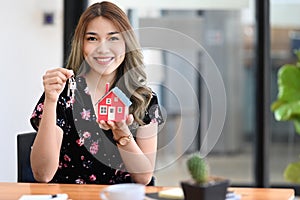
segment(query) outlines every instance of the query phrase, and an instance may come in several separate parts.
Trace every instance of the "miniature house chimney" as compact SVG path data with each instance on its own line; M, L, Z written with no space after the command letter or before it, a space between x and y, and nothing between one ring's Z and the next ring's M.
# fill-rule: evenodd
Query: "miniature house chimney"
M109 86L111 85L108 83L110 82L106 83L106 88L105 93L108 93L109 91Z

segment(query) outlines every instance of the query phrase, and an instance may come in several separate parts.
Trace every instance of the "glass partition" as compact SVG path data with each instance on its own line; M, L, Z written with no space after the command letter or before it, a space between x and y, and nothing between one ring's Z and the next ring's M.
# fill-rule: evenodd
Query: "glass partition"
M151 11L141 14L135 13L138 17L138 32L145 54L146 67L150 81L159 92L162 106L165 110L166 124L159 134L159 145L156 171L157 185L178 185L180 181L189 178L186 168L185 161L188 154L199 150L209 160L211 174L230 178L232 184L242 184L251 185L253 181L253 156L254 118L253 114L255 95L254 87L255 79L253 68L254 52L253 8L249 5L238 9L164 9Z

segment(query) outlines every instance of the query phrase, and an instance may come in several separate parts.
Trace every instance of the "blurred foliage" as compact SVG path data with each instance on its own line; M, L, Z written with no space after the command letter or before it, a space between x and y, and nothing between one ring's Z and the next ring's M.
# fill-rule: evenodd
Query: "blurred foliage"
M296 133L300 135L300 50L296 50L295 53L297 57L297 61L296 64L286 64L281 67L278 72L278 93L277 100L272 103L271 109L274 114L275 119L278 121L293 121ZM284 172L284 178L288 181L295 183L300 183L300 162L294 162L289 164L286 168Z

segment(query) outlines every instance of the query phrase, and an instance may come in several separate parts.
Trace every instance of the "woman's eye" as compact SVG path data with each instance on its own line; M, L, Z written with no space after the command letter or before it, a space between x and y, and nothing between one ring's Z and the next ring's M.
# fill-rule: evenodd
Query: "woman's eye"
M97 40L96 37L93 37L91 36L86 38L88 39L86 40L91 41L96 41Z
M112 41L116 41L120 39L117 37L112 37L108 40Z

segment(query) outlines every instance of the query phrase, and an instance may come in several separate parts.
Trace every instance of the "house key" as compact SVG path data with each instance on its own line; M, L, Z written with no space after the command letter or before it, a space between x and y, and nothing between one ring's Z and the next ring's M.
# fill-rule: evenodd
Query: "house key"
M68 87L67 96L69 96L73 102L74 99L76 86L76 82L74 76L72 76L71 78L70 76L68 83Z

